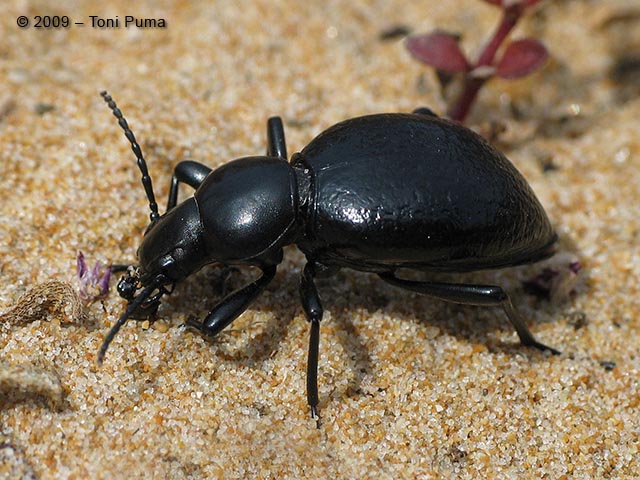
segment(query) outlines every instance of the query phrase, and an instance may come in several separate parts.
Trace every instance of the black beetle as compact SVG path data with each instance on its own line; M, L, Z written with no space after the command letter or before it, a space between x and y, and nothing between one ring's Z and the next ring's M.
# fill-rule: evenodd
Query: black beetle
M259 279L221 299L202 322L190 320L186 323L207 335L216 335L244 312L274 277L285 245L296 244L308 258L299 283L303 309L311 326L307 371L307 397L313 417L317 418L318 393L317 380L320 323L323 312L314 277L333 274L342 267L373 273L392 285L447 301L472 305L502 307L524 345L560 353L536 340L499 286L413 281L396 276L398 268L433 272L463 272L533 263L551 255L557 238L545 211L522 176L502 154L470 129L438 117L426 108L411 113L377 114L346 120L324 131L288 162L283 126L279 116L267 120L267 155L237 159L214 170L192 160L179 163L173 173L166 214L159 215L145 161L133 134L111 96L101 92L125 132L135 154L150 205L150 222L137 253L140 265L121 278L117 291L129 302L126 310L105 338L97 357L100 363L117 331L131 317L146 317L155 312L163 295L171 292L174 285L209 263L256 266L263 272ZM194 196L177 205L178 183L185 183L196 189Z

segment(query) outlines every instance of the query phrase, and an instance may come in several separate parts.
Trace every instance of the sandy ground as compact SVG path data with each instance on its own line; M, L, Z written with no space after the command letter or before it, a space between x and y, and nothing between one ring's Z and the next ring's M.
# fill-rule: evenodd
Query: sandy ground
M558 357L521 347L501 311L451 305L395 289L371 275L348 271L320 284L325 310L321 340L319 428L309 415L304 392L308 326L298 302L297 284L304 258L290 247L274 281L254 305L217 339L208 340L180 326L190 316L203 316L227 288L238 288L256 275L250 269L233 273L224 287L219 269L207 268L185 281L161 306L156 324L129 322L114 341L101 368L96 363L97 349L125 306L111 281L111 291L102 302L82 303L77 296L76 254L81 249L89 264L132 262L148 219L147 204L128 143L98 93L108 88L124 111L145 152L161 206L165 204L172 168L187 157L216 167L232 159L265 152L265 119L275 114L283 116L290 153L301 150L317 133L342 119L373 112L407 111L424 104L441 113L446 108L433 73L410 58L399 39L381 41L380 33L400 25L417 32L441 28L462 32L464 47L473 52L497 22L497 9L477 0L407 2L396 0L153 2L110 2L72 1L52 8L47 1L5 0L0 18L0 345L0 477L11 478L635 478L640 476L639 237L640 231L640 2L545 1L514 33L539 37L548 45L552 59L540 73L517 82L493 81L484 89L468 124L485 133L496 123L505 129L496 142L530 182L560 234L559 251L583 265L570 297L553 302L525 293L520 282L541 272L544 264L469 275L462 280L503 285L540 340L563 351ZM36 15L70 16L70 28L33 28ZM125 15L166 20L166 28L125 28ZM120 20L120 28L92 28L90 15ZM21 30L16 23L19 15L27 15L32 25Z

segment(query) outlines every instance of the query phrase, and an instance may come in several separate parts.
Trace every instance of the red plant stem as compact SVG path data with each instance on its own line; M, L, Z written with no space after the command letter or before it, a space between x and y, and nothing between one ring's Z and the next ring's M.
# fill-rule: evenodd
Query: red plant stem
M471 107L474 102L478 92L487 79L467 77L464 82L464 88L457 100L457 102L450 107L447 112L447 115L450 119L463 124L467 116Z
M497 51L510 32L515 26L522 14L525 7L522 2L510 6L504 9L502 19L490 40L480 54L476 63L472 65L466 76L464 83L464 87L456 103L448 109L447 115L453 120L462 123L465 119L480 89L491 76L473 77L473 70L478 67L492 65Z

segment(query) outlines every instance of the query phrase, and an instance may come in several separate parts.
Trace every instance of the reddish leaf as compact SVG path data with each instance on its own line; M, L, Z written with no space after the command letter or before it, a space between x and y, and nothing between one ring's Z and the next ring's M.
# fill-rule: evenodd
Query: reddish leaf
M500 6L502 5L502 0L483 0L487 3L488 3Z
M547 50L542 43L534 39L523 39L515 41L508 45L503 55L496 68L496 73L499 77L507 79L513 79L525 76L540 68L548 58L548 54Z
M443 32L434 32L429 34L417 36L409 37L406 42L406 47L414 58L443 72L454 73L468 70L469 64L458 44L458 40L456 36L452 34Z

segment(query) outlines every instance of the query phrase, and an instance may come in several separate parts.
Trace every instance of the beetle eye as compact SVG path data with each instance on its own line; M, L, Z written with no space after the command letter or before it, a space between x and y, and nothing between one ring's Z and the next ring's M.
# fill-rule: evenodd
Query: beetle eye
M172 255L165 255L159 259L159 265L162 270L162 272L166 274L169 278L174 278L177 273L176 270L176 261Z

